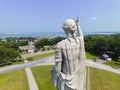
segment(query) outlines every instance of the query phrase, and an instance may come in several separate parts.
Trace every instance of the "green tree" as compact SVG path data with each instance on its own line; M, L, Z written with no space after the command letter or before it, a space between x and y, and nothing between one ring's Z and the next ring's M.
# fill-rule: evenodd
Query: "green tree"
M12 48L7 48L3 46L0 46L0 65L5 65L9 63L13 62L19 58L21 58L19 52Z
M20 56L19 52L13 49L14 48L11 48L7 49L7 56L8 56L10 61L14 61L16 58L20 57Z
M109 45L109 51L113 52L110 54L111 56L114 60L118 60L120 55L120 35L110 35L112 36L108 39Z
M108 45L107 41L103 38L99 38L101 39L98 39L95 45L95 49L94 50L96 54L100 56L101 55L105 53L106 53L107 49L108 49Z

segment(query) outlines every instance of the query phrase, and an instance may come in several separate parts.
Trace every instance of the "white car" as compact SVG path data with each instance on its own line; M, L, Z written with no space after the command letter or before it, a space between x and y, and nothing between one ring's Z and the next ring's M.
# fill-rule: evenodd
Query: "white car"
M109 61L113 60L110 58L105 59L108 61Z

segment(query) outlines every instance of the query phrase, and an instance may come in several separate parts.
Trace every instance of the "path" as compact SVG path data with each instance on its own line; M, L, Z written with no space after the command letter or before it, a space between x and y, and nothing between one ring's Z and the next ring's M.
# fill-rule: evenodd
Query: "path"
M31 69L29 68L25 68L25 69L27 76L29 86L30 90L38 90L38 87L33 75Z
M27 68L40 63L44 63L47 59L48 61L48 58L43 58L45 59L42 59L35 61L30 62L22 64L14 65L0 68L0 73L11 71L16 70Z

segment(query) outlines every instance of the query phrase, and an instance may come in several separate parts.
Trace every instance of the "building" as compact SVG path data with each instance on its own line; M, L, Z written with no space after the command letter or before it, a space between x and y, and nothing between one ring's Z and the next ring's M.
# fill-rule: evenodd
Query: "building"
M29 45L25 46L19 46L19 50L24 51L28 51L30 53L34 53L35 49L35 46L33 45Z

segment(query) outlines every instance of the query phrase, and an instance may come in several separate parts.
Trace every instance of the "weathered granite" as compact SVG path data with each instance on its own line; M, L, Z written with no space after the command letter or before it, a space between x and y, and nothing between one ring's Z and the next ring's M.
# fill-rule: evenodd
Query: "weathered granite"
M63 40L56 45L55 58L55 65L52 69L51 71L52 73L52 83L57 89L58 90L86 90L86 66L85 61L86 59L84 45L84 41L82 32L80 28L78 18L75 23L75 21L71 19L67 19L63 24L63 26L62 26L67 36L67 39ZM78 36L75 36L75 32L77 28L77 30Z

